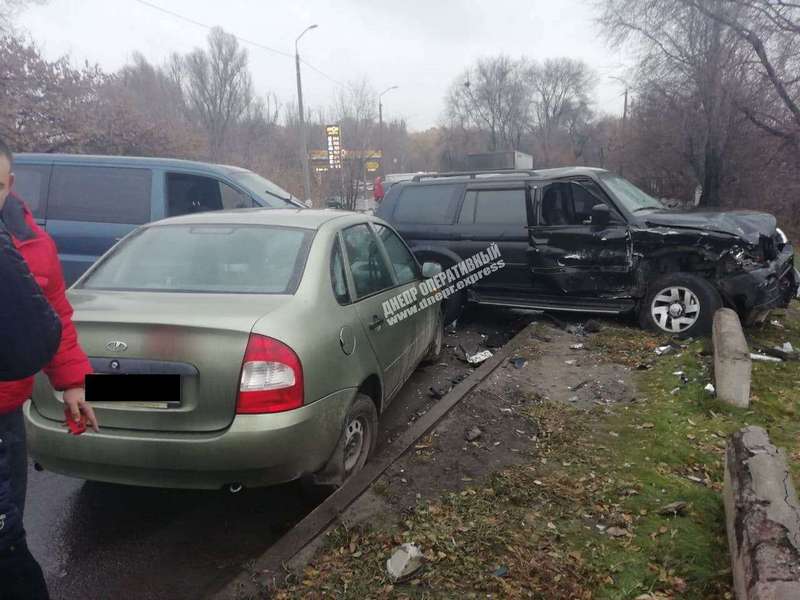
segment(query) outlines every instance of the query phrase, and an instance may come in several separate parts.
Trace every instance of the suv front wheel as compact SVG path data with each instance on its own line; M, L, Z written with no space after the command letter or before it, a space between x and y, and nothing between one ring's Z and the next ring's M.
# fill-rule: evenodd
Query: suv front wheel
M723 304L718 292L709 282L697 276L685 273L672 273L659 278L648 288L648 292L640 308L640 322L643 327L681 337L691 337L710 333L714 314Z

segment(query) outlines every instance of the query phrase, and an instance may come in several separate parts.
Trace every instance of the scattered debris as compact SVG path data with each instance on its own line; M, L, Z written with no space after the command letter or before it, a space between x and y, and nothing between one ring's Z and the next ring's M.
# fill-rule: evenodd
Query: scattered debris
M450 388L431 386L429 389L429 395L434 399L438 400L445 396L450 390Z
M665 355L670 353L674 350L673 346L669 345L665 345L667 346L662 346L658 347L655 349L655 353L660 356Z
M681 388L679 387L673 388L670 392L671 395L676 395L680 392Z
M387 560L386 567L391 578L396 582L401 582L414 574L422 567L423 561L423 553L417 545L412 543L404 543L394 550L391 557Z
M570 366L574 366L577 362L576 360L568 360L564 362L566 363L565 364Z
M647 363L638 363L635 367L636 370L640 370L640 371L652 369L652 365Z
M465 432L465 439L470 442L474 441L481 437L483 431L479 427L475 426Z
M714 386L712 383L708 383L705 387L704 390L711 395L715 395L716 391Z
M577 391L579 390L590 382L592 380L585 380L581 382L569 388L567 388L571 391Z
M500 348L505 344L507 337L503 334L499 332L488 334L484 342L484 345L489 348Z
M454 320L453 322L448 325L445 329L446 333L451 334L455 334L457 330L457 320Z
M498 577L507 577L509 573L509 571L508 567L504 565L500 565L493 573L493 576Z
M797 353L793 346L790 342L786 342L781 346L775 346L772 348L764 348L760 351L766 355L784 360L795 360L800 359L800 353Z
M515 369L520 369L524 367L528 362L525 358L517 356L509 359L509 362L514 365Z
M568 399L568 401L571 403L575 403L579 401L579 397L577 396L573 396Z
M493 356L492 352L488 350L485 350L472 355L467 355L467 362L472 365L478 365L482 363Z
M597 320L591 319L584 323L583 327L585 332L590 333L597 333L602 330L602 326Z
M586 332L582 323L577 325L571 325L566 327L566 331L571 334L582 337L586 335Z
M628 535L627 530L619 527L608 527L605 531L606 534L612 537L624 537Z
M764 354L751 353L750 356L751 360L765 362L782 362L782 359L777 357L771 356Z
M783 324L779 321L777 320L773 320L770 322L773 326L783 329L785 328Z
M570 349L575 350L580 350L585 348L583 347L585 347L583 343L578 343L570 346Z
M662 516L682 516L686 514L686 510L688 506L688 503L684 501L678 501L671 503L664 506L659 509L658 514Z

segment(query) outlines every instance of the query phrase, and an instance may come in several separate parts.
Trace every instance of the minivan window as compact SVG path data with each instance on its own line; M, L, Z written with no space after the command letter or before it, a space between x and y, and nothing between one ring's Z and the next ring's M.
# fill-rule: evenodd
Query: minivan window
M411 185L402 190L396 202L396 207L393 218L398 222L405 223L436 224L451 224L457 197L455 193L459 186L449 185Z
M128 224L142 224L150 221L151 173L150 169L82 166L57 166L53 168L50 195L47 208L47 219Z
M46 200L51 168L49 165L28 165L16 163L13 168L15 179L12 191L20 198L24 201L35 217L44 218Z
M313 232L305 229L264 226L214 225L169 225L149 227L128 238L100 263L82 284L82 288L93 289L174 292L284 294L293 294L301 278Z
M291 201L292 197L290 193L274 183L255 173L245 170L236 170L228 174L233 180L257 195L265 207L274 208L291 208L296 206Z
M182 173L168 173L166 182L167 196L167 216L177 216L192 213L227 209L250 208L256 206L250 197L215 178Z
M513 190L478 190L475 217L475 224L511 224L523 227L527 226L526 193L524 189L517 189Z

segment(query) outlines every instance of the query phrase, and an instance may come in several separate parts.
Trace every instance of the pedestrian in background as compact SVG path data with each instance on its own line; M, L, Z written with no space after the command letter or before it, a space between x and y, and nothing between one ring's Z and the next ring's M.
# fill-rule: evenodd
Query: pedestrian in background
M64 280L54 242L35 222L24 202L13 194L13 156L7 145L0 139L0 536L0 600L39 600L49 598L41 569L28 551L23 525L23 519L27 481L27 453L22 405L31 396L34 373L43 369L56 390L62 391L66 410L75 421L82 422L97 431L97 422L92 409L84 398L84 378L92 370L87 357L78 344L77 333L72 322L72 309L66 297Z

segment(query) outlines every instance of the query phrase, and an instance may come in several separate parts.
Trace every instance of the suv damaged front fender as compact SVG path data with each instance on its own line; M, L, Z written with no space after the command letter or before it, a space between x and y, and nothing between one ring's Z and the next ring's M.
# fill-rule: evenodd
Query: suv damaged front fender
M791 243L786 243L772 260L766 260L755 251L745 248L736 248L720 258L716 284L726 303L736 308L747 324L763 320L771 309L785 307L797 294L800 284L797 271L794 266L794 251Z

